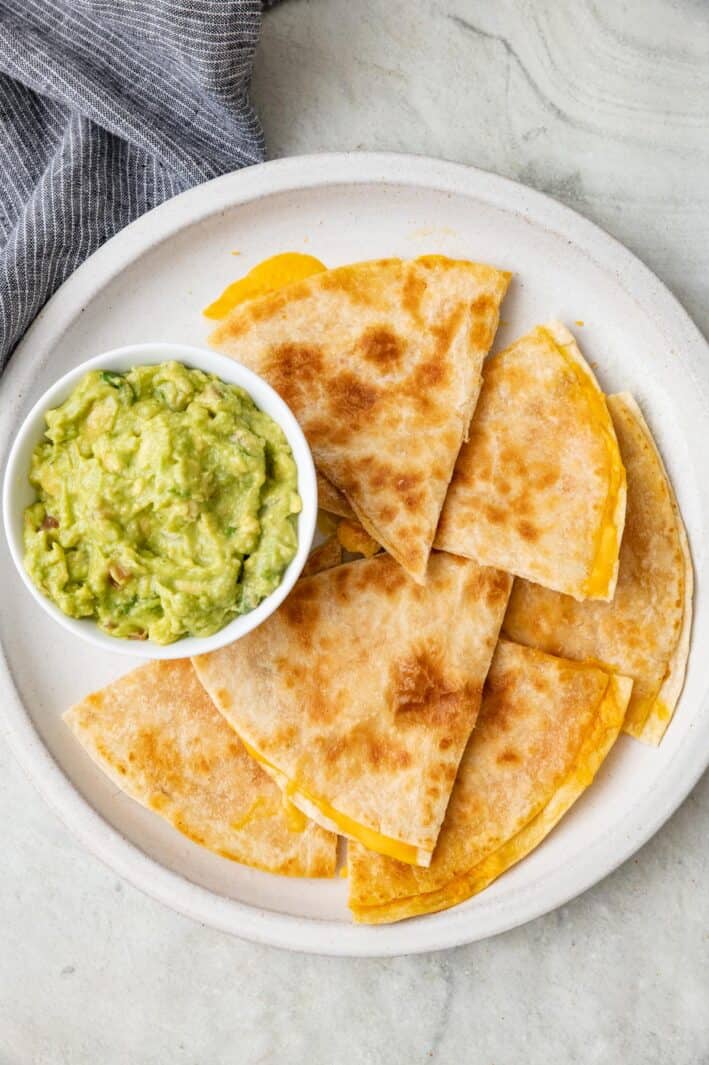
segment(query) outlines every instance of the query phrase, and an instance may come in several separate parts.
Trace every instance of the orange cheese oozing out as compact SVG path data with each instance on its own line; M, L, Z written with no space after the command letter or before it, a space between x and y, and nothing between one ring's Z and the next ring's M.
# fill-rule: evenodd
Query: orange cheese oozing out
M204 309L203 314L210 319L222 319L238 304L298 281L325 270L325 265L318 259L312 256L296 252L286 252L271 257L256 265L243 277L229 285L216 300Z
M314 795L295 781L288 781L285 790L286 798L291 800L298 795L316 808L345 835L356 840L369 849L409 864L418 864L420 851L417 847L379 833L375 830L363 825L337 810L328 803ZM256 750L242 739L246 749L254 760L271 769L276 768Z
M592 421L601 434L606 448L608 485L603 515L597 534L593 566L585 584L584 595L590 598L604 598L608 596L618 557L621 537L616 518L616 512L620 495L625 486L625 471L604 397L584 368L569 354L563 345L558 344L550 332L542 327L542 331L563 357L576 379L578 385L587 401Z

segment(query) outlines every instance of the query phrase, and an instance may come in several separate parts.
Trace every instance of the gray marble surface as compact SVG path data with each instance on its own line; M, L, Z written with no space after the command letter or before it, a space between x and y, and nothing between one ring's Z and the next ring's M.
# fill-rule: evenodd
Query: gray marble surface
M73 840L27 782L0 737L0 819L3 829L0 887L0 1065L223 1065L321 1065L474 1061L482 1065L593 1065L706 1065L709 1061L709 781L706 777L664 829L624 867L575 902L519 930L444 954L380 961L303 957L243 943L180 918L117 879ZM273 156L331 149L389 149L430 154L478 165L535 185L595 220L629 246L669 284L705 332L709 332L709 5L702 0L628 0L624 4L513 0L289 0L267 16L253 90Z

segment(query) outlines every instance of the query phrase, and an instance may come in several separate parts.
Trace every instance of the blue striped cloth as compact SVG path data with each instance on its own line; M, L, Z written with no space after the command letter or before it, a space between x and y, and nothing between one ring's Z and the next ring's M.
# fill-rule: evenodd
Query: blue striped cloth
M261 0L0 0L0 369L43 304L69 274L106 239L151 207L197 183L264 158L263 134L248 95L253 56L258 41L263 7Z

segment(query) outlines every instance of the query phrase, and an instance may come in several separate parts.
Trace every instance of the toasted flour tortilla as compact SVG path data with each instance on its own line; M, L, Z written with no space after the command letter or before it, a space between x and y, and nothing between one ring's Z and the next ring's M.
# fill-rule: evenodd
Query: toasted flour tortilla
M446 554L433 553L425 587L416 583L387 554L349 563L300 581L281 608L258 628L230 646L193 660L198 675L218 709L295 805L320 824L408 862L427 865L434 847L460 758L476 719L482 690L509 595L511 577Z
M422 582L440 512L461 443L465 438L479 392L481 365L496 333L500 305L511 275L484 265L432 255L414 260L387 259L361 263L325 271L239 306L211 333L210 344L263 375L289 404L304 430L319 470L346 498L362 525L417 581Z
M638 406L628 393L607 398L627 475L627 513L615 596L611 603L580 603L524 581L516 581L505 622L505 630L512 639L578 660L591 658L635 679L624 730L647 743L659 743L670 720L682 688L689 649L692 608L693 573L685 529L665 468Z
M558 322L538 327L486 363L480 399L471 424L469 441L461 448L435 540L437 547L513 573L578 599L611 599L615 588L626 501L625 476L612 423L597 382L570 333Z
M501 639L492 662L477 723L464 754L430 868L421 870L369 851L359 844L349 844L350 906L358 922L383 923L448 908L474 895L536 847L588 786L618 735L633 682L629 679L608 674L593 665L575 664Z
M91 757L124 792L149 809L161 815L188 838L222 856L265 871L293 876L330 877L335 871L337 837L310 821L286 803L276 784L250 756L199 683L189 660L155 661L137 669L102 690L92 694L64 714L64 720Z
M312 550L302 570L301 579L338 565L342 562L342 546L336 536L331 536Z
M354 512L342 493L317 470L318 507L322 510L330 514L349 519L355 519Z

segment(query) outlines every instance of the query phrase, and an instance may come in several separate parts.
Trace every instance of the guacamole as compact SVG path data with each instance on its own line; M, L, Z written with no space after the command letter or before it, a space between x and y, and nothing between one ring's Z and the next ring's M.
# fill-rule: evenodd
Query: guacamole
M137 367L127 372L90 371L61 406L46 413L47 428L32 457L30 479L38 498L24 514L25 565L36 586L68 616L94 618L100 628L114 636L168 643L185 636L207 636L254 607L277 587L297 548L296 516L301 509L294 458L283 432L273 419L258 409L245 390L173 361L158 365Z

